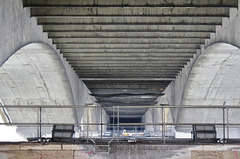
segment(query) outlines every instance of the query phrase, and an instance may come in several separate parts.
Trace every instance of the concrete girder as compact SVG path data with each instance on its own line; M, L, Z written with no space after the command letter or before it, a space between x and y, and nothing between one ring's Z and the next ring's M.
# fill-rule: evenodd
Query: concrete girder
M154 104L154 102L149 103L151 102L136 103L131 103L117 102L119 103L115 102L97 102L98 104L103 105L107 107L109 106L110 107L114 106L112 105L117 106L145 106ZM139 111L136 110L140 110L142 109L139 109L135 110L136 115L137 114L140 114ZM123 114L124 111L123 110L121 114ZM107 112L108 114L110 113L108 112ZM113 109L112 107L111 109ZM130 112L129 114L131 114Z
M79 32L48 32L48 37L51 38L94 38L208 38L210 37L210 33L208 32L126 32L128 33L122 32Z
M151 73L153 74L78 74L79 78L176 78L177 74L168 74L170 75L162 74L157 74Z
M152 93L161 94L163 90L157 89L132 89L127 88L119 89L104 88L102 89L93 88L90 90L94 93L99 94L107 94L105 93L112 94L127 93Z
M38 24L43 25L44 32L48 32L49 38L52 38L57 47L81 79L85 79L85 84L90 88L92 93L101 92L112 94L119 92L156 92L161 93L173 79L175 79L183 67L197 51L205 43L205 39L209 39L211 33L215 32L215 25L222 25L222 17L228 17L230 12L229 7L237 7L238 0L205 0L201 1L195 0L169 0L165 1L153 0L144 0L138 1L126 0L122 1L114 0L91 0L87 1L69 0L40 0L36 1L32 0L23 0L24 5L30 7L31 16L35 17L38 21ZM97 98L102 106L122 105L150 105L154 104L156 98L152 98L147 101L137 97L133 98L129 96L128 101L126 101L122 98ZM125 109L121 109L120 115L143 115L147 109L136 109L132 113ZM172 80L154 82L150 81L142 82L130 79L145 79L153 78L170 79ZM110 81L115 78L118 79L129 79L123 82L115 81ZM109 109L108 114L113 113Z
M174 61L185 61L185 62L189 61L189 57L159 57L161 58L153 57L137 57L139 56L133 57L81 57L73 56L71 57L70 57L65 58L69 61L113 61L111 62L120 61L143 61L147 62L154 61L160 61L158 62L165 61L169 61L167 62Z
M152 69L144 69L144 67L141 68L143 69L138 69L138 71L133 71L133 69L113 69L97 70L99 69L93 70L89 70L91 69L85 70L79 70L82 68L80 68L74 71L78 74L115 74L119 73L119 75L122 74L141 74L139 73L146 74L150 74L151 72L155 72L154 73L159 75L160 74L176 74L181 70L177 69L176 70L172 69L165 69L164 71L164 68Z
M162 53L150 53L152 52L146 53L115 53L83 53L79 52L81 53L64 53L63 56L66 57L137 57L135 56L140 57L187 57L189 58L193 56L193 53Z
M61 53L173 53L171 52L180 53L195 53L198 51L195 49L176 49L168 48L166 49L89 49L60 49Z
M117 6L115 7L126 6L130 7L135 6L147 6L152 7L150 6L175 7L179 6L186 7L194 6L197 7L204 7L215 6L213 7L220 6L231 7L235 7L239 1L235 0L221 0L223 1L215 0L210 0L212 1L206 0L200 0L202 1L196 0L168 0L168 1L150 0L133 1L125 0L127 1L111 0L90 0L86 1L70 0L66 1L60 0L53 0L49 1L43 0L36 0L38 1L32 0L23 0L24 7L25 6L29 6L27 7L36 6L40 6L38 7L47 6Z
M135 75L140 75L142 74L147 75L151 75L155 74L159 76L160 75L175 75L179 72L177 71L164 71L160 72L162 71L158 72L154 71L155 72L147 71L138 71L134 70L130 71L127 70L125 71L120 72L116 71L112 71L114 72L109 71L95 72L85 72L77 71L75 72L79 75L120 75L118 76L123 75L130 75L128 76Z
M78 67L74 68L75 72L79 72L83 73L87 72L91 73L89 72L100 72L98 73L103 72L101 73L106 72L122 72L120 73L127 72L132 72L134 68L128 67L124 67L112 68L114 69L107 67L109 68L101 69L103 68L99 69L90 69L86 67L88 69L80 68L82 67ZM167 68L161 67L163 68L159 67L158 68L156 67L151 67L139 66L137 72L142 71L143 73L147 71L153 71L157 73L162 72L177 72L181 70L180 68Z
M130 96L132 97L124 97L124 102L127 103L134 103L149 102L154 102L152 101L156 100L157 97L144 98L134 97ZM105 98L100 97L102 98L97 97L98 102L116 102L114 101L119 102L117 101L121 102L122 101L122 97Z
M98 74L96 75L105 74L118 74L119 72L120 76L122 74L142 74L140 73L145 74L152 74L154 71L154 73L159 75L160 74L176 74L180 71L176 70L146 70L148 69L144 70L114 70L108 69L110 70L76 70L74 71L78 74Z
M122 118L120 119L125 118L129 119L134 118L142 118L143 114L137 114L139 115L133 114L126 114L122 115L124 114L120 115L119 113L119 118ZM105 108L105 111L109 113L110 115L108 116L111 118L114 116L110 114L114 114L113 113L112 108ZM116 118L116 115L115 116Z
M158 81L159 83L159 81L166 82L166 81L170 82L174 80L175 79L169 78L143 78L139 79L137 78L82 78L82 80L86 82L86 81L89 82L104 81L102 82L112 81L110 82L115 81L126 82L127 80L127 82L131 81L134 82L132 81L143 82L147 81L150 82L154 82Z
M136 85L132 84L117 84L113 85L105 84L106 85L102 84L91 84L87 83L85 84L90 87L87 88L91 89L91 88L106 89L104 88L113 89L127 89L125 88L132 89L150 89L159 88L163 88L167 87L168 84L163 84L165 85L161 84L150 84L152 85L148 84L144 85L145 84L140 85L137 83L134 84Z
M155 64L157 66L161 66L165 67L171 65L183 65L187 62L185 61L168 61L164 60L160 61L146 61L140 60L142 61L134 61L134 63L131 61L69 61L69 63L73 66L81 66L86 64L86 65L90 64L97 65L101 64L108 65L108 64L111 65L117 64L118 65L123 65L127 66L133 64L135 65L150 66Z
M54 24L56 25L43 25L43 30L46 32L67 32L71 31L78 32L162 32L172 32L170 31L177 32L188 32L186 31L195 32L214 32L215 30L215 25L166 25L168 24L162 25L116 25L118 26L112 25L86 25L75 25L70 24L66 25Z
M59 49L90 49L88 50L95 49L166 49L170 48L175 49L200 49L200 45L198 44L93 44L58 44L57 47Z
M130 70L134 69L143 70L160 70L158 69L165 70L176 70L180 71L181 69L181 67L167 67L169 68L164 67L160 68L162 67L150 66L137 66L133 67L125 66L111 67L105 66L101 67L97 66L96 67L90 66L84 66L80 67L75 67L74 70L89 70L87 71L94 70L119 70L117 71L126 70Z
M160 25L164 24L173 25L189 25L187 24L196 25L221 25L222 23L222 17L206 16L201 17L201 16L196 17L192 16L193 17L189 16L180 17L182 16L174 17L153 16L137 17L129 17L131 16L125 17L111 17L93 16L89 17L73 16L67 16L69 17L64 16L58 17L60 16L43 16L36 18L38 19L38 23L39 25L52 24L64 24L68 25L69 24L84 25L88 26L95 25L102 25L100 26L108 25L112 25L116 26L121 25L144 25L142 24L149 25Z
M72 62L69 62L72 66L78 68L82 68L86 67L90 69L92 67L94 68L99 67L103 68L105 67L109 68L114 67L112 68L121 67L134 67L132 68L137 67L135 68L144 67L153 67L158 68L159 66L160 70L162 68L182 68L184 66L184 62L180 63L164 63L160 62L162 63L157 62L153 63L144 63L146 64L140 63L113 63L109 64L108 62L108 64L102 63L97 63L93 64L89 63L82 64L80 62L80 64L73 62L75 61L70 61Z
M214 7L48 7L40 8L42 7L39 7L35 8L31 8L31 15L34 16L88 16L140 16L192 16L218 16L227 17L229 14L229 8L225 7L218 7L220 8Z
M180 44L203 44L205 41L205 39L197 38L151 38L153 39L149 38L145 39L146 38L125 38L127 39L121 38L106 38L102 39L98 38L54 38L53 41L54 44L95 44L136 44Z
M127 80L119 79L110 79L108 80L104 79L100 80L99 78L99 80L93 79L95 80L91 79L93 80L85 80L83 81L87 84L96 84L103 85L107 84L115 86L117 84L124 85L122 84L127 85L125 84L130 85L130 84L132 85L136 85L136 83L139 85L151 85L155 84L156 85L167 84L172 81L169 79L147 79L143 80L137 79L139 80L135 79L125 79ZM104 86L103 88L105 88Z

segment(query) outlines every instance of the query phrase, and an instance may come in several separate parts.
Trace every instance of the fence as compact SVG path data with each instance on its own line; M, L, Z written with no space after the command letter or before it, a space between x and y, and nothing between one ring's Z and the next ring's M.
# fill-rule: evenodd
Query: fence
M216 126L221 138L227 140L237 136L230 132L233 131L237 134L240 127L239 118L240 120L240 107L236 106L168 106L164 105L156 106L116 106L110 107L88 106L15 106L11 106L1 106L1 113L4 119L0 124L1 125L16 125L25 133L31 137L31 134L35 134L39 139L48 132L51 133L52 126L56 124L64 124L75 125L79 137L88 139L94 137L103 138L105 137L104 133L111 131L109 137L114 137L118 140L126 134L123 134L123 130L127 130L130 136L135 133L135 135L141 136L144 131L150 133L149 137L155 137L160 138L165 142L166 138L172 137L176 137L169 135L169 131L173 131L173 129L181 130L190 132L192 125L197 124L211 125L212 124L216 125ZM129 118L129 122L121 122L121 119L128 111L136 114L128 114L129 117L133 116L133 118ZM139 111L140 113L141 122L130 122L137 114L139 119ZM111 114L106 114L105 110L109 111L110 108L112 110ZM177 119L175 114L180 114ZM112 118L112 123L110 122L110 118ZM191 114L188 116L185 114Z

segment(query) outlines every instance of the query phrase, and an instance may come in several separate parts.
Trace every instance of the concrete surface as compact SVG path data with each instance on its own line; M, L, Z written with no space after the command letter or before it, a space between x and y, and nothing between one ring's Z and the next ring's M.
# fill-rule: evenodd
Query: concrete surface
M92 81L84 81L88 88L95 94L100 91L103 92L107 91L107 97L95 97L102 106L123 105L152 105L158 97L143 101L140 96L148 92L155 93L155 90L159 90L158 96L163 91L172 80L159 80L159 85L150 85L154 80L143 83L142 78L170 78L175 79L179 72L190 59L196 54L196 50L200 49L200 44L204 44L204 40L210 37L211 33L215 33L215 25L220 25L222 21L221 17L229 17L229 8L237 6L237 0L220 1L216 0L199 2L186 0L174 1L134 1L130 0L122 1L103 1L99 0L95 1L82 2L73 0L64 1L54 0L47 2L43 0L36 1L32 0L23 0L23 6L29 8L32 16L37 18L38 24L43 26L43 32L48 32L48 36L52 38L57 47L66 59L72 66L81 79L90 79L91 77ZM124 79L122 78L132 78L139 79L134 81L126 80L124 83L112 78ZM132 85L138 93L140 88L141 95L138 96L127 93L133 90ZM125 98L115 98L117 92L124 92ZM96 79L100 79L104 79L96 85ZM138 115L142 115L141 110ZM105 79L113 79L105 81ZM130 96L127 99L126 95ZM101 87L106 86L106 88Z
M154 1L149 2L143 1L139 2L131 1L93 1L85 2L52 0L50 3L43 0L36 1L26 0L22 1L18 0L0 0L1 21L0 27L3 28L0 32L0 66L15 52L24 45L34 42L44 42L54 49L62 62L68 78L73 98L73 103L81 105L92 104L97 105L95 97L88 95L91 93L83 82L78 78L110 78L121 78L132 77L140 80L131 85L127 81L117 89L115 87L116 80L111 81L106 89L101 88L103 83L96 84L88 83L94 93L107 91L111 94L115 94L115 92L148 92L152 89L159 94L166 88L167 100L170 105L179 105L183 103L183 96L190 72L197 58L205 48L198 42L210 37L210 40L205 40L205 47L217 42L222 41L239 46L239 11L235 8L229 9L229 7L236 7L240 2L236 0L222 1L202 1L202 2L183 0L177 2L173 1L164 2ZM162 85L152 87L147 84L139 83L142 77L146 77L151 78L160 77L170 79L177 78L167 88L166 81L170 84L171 80L162 81ZM55 47L43 31L49 31L48 36L54 39L64 56ZM87 114L81 110L77 110L77 122L82 122L82 116ZM172 109L173 121L179 120L177 116L182 116L178 110L174 111ZM139 41L134 41L122 42L124 38L136 39L140 37L143 39L139 45ZM114 99L109 100L103 99L101 104L110 105L114 105ZM86 54L90 52L91 56L79 56L75 53ZM85 6L94 4L98 6L90 9ZM140 104L135 99L130 104ZM125 87L134 87L138 88L125 90ZM39 18L30 18L30 13ZM120 104L124 103L124 99L119 99ZM32 7L22 9L22 3L27 7ZM58 19L60 15L66 15L62 19ZM213 27L213 25L219 25L222 21L222 26ZM85 42L77 39L87 38ZM157 56L156 53L163 53L162 56ZM155 63L159 69L153 69ZM72 70L71 66L75 67L76 73ZM189 41L189 39L195 39L194 43ZM63 41L63 38L69 38L68 41ZM110 40L116 38L122 39L113 41ZM81 15L81 17L71 17L76 15ZM175 39L172 41L166 40L171 38ZM120 54L114 58L113 54ZM155 99L147 103L152 104ZM214 87L212 91L218 91ZM100 38L105 40L99 42ZM37 26L37 23L44 26ZM78 6L82 6L80 11ZM161 18L156 18L156 16L161 16ZM78 27L80 23L83 27ZM105 53L104 56L98 54ZM141 53L140 58L137 53ZM173 56L174 52L178 56ZM189 55L193 55L191 60ZM126 66L131 69L126 70ZM138 70L140 66L144 68ZM112 26L117 24L119 27ZM93 122L98 120L91 119ZM212 32L216 30L216 34ZM151 43L150 39L155 43ZM122 69L118 69L124 65ZM225 18L221 19L220 16ZM107 44L101 44L103 42Z
M0 69L1 78L0 81L1 85L0 92L0 96L2 100L4 105L73 105L74 103L70 85L63 66L56 53L48 46L44 44L40 43L33 43L35 44L30 44L24 47L19 50L5 62Z
M224 105L222 104L230 105L239 106L240 98L240 94L238 93L240 89L239 78L240 49L236 47L229 44L223 43L218 43L212 45L205 49L203 53L201 54L191 70L185 89L182 101L182 105L210 105ZM179 112L177 121L182 123L186 123L190 121L194 123L222 123L223 120L222 109L215 109L215 108L207 110L205 109L180 109ZM229 109L229 123L237 123L240 110L236 109ZM230 137L239 137L238 132L237 134L238 129L236 130L230 130Z
M53 76L47 77L45 76L49 76L48 72L43 78L50 84L44 87L43 83L38 83L38 81L43 81L37 75L34 79L34 74L33 70L29 70L34 63L30 64L23 65L22 69L23 68L28 68L30 77L27 79L22 80L14 77L19 74L14 74L14 70L12 73L13 77L7 77L12 80L8 82L9 88L4 87L5 91L1 90L1 94L0 98L4 98L2 104L29 104L27 105L36 104L40 104L44 105L49 104L69 104L80 105L93 104L98 105L95 103L96 99L94 97L90 96L91 92L87 88L85 84L81 81L69 64L56 48L56 46L52 44L52 40L48 38L47 34L43 32L42 27L37 25L36 18L30 17L30 9L24 7L23 9L22 0L2 0L0 3L0 14L1 12L0 21L0 63L1 67L17 50L28 44L36 42L45 43L44 47L39 49L43 49L47 48L47 44L51 48L55 55L53 55L55 60L45 59L45 63L39 66L39 72L41 75L41 71L47 71L46 67L50 65L56 66L54 63L47 65L49 61L50 62L55 62L59 65L62 65L59 71L64 78L62 82L60 77L57 80L60 87L55 83ZM83 117L82 110L76 110L76 113L71 112L74 120L76 119L80 123ZM67 98L63 97L62 99L56 95L60 92L66 95ZM19 118L24 120L17 120L20 122L25 120L24 117L20 117L20 115L23 111L19 114ZM26 81L33 81L31 87ZM17 89L15 89L14 83L19 83ZM27 71L24 71L23 75L27 75ZM32 88L36 88L36 90L32 92L31 91ZM4 81L8 79L2 78L0 79ZM16 68L15 72L20 73ZM63 112L63 116L68 116L69 114L64 115ZM69 82L68 86L64 85ZM62 90L66 88L67 91ZM24 96L29 95L27 98ZM31 117L29 114L27 117ZM51 86L51 88L47 88ZM54 114L58 116L60 115Z
M205 49L203 53L199 57L191 71L188 80L185 90L182 102L183 105L223 105L224 102L226 102L226 105L239 105L240 100L240 94L238 93L240 89L240 85L239 80L240 76L239 72L240 62L240 49L232 45L224 43L218 43L212 45Z
M0 81L1 85L0 92L1 105L37 105L74 105L74 102L72 92L69 81L64 68L55 51L45 44L41 43L33 43L24 47L19 50L4 63L0 69L1 78ZM42 114L42 122L45 123L86 123L86 121L82 122L86 115L81 109L66 109L43 109ZM7 111L11 122L28 123L30 122L37 123L39 110L37 109L9 108ZM86 95L81 95L78 102L83 105L87 103L94 104L95 100L91 95L89 91L84 84L79 81L79 85L82 87L80 91ZM25 137L31 137L37 134L37 129L33 128L26 131L24 127L19 127L17 132L23 133ZM88 123L95 123L100 121L100 116L99 112L94 112L90 115L91 119ZM42 130L42 135L46 133L51 134L51 126ZM98 134L99 127L95 126L90 126L89 130L94 131ZM105 111L103 111L103 123L107 120ZM1 113L6 122L9 122L4 114ZM82 127L83 132L86 128Z
M68 159L75 159L79 158L90 159L118 159L122 158L137 159L143 159L147 158L156 159L210 159L214 158L219 159L235 159L240 157L240 147L237 145L150 145L129 144L117 145L112 145L110 153L106 152L98 152L93 145L80 144L72 144L50 143L14 143L10 144L0 144L0 155L2 159L17 159L26 158L47 159L51 158Z

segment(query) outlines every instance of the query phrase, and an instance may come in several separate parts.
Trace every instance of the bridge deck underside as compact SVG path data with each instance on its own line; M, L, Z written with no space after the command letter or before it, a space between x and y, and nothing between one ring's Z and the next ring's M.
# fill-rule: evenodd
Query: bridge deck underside
M31 16L36 17L39 25L43 25L43 30L48 33L49 38L53 39L54 43L79 76L86 84L98 101L102 106L133 105L153 105L158 96L160 96L166 87L173 81L184 66L197 51L206 39L210 39L210 34L215 32L215 25L222 25L222 17L229 17L229 8L237 7L238 0L204 0L200 1L196 0L166 0L168 1L148 0L137 1L129 0L124 1L114 0L91 0L87 1L65 0L53 0L49 1L43 0L23 0L23 6L31 9ZM140 109L137 114L142 115L145 111ZM106 110L110 115L111 111Z

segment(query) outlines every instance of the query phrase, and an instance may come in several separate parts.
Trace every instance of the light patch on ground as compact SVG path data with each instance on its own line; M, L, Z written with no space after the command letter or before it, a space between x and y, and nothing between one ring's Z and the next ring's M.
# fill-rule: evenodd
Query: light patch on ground
M191 136L192 138L191 133L177 132L176 131L175 137L178 138L191 138Z
M16 131L17 127L15 126L10 126L0 125L0 141L8 141L12 142L19 141L26 141L26 139L18 134ZM0 123L3 123L2 117L0 115Z

